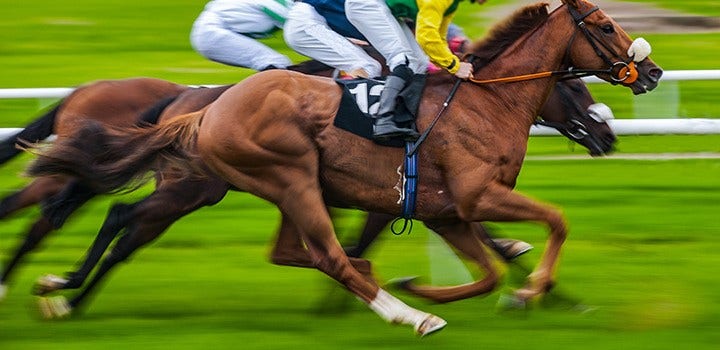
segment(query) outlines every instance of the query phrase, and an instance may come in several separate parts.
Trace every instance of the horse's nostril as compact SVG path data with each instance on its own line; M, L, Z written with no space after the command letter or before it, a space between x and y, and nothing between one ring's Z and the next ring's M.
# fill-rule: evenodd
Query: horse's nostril
M652 78L653 82L655 82L659 81L659 80L663 74L663 70L660 68L653 68L649 70L648 75Z

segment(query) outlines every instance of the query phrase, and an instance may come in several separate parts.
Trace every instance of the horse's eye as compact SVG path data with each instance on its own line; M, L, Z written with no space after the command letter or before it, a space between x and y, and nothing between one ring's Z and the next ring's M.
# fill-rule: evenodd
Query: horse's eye
M605 34L612 34L615 32L614 28L612 24L603 24L605 25L601 25L600 28Z

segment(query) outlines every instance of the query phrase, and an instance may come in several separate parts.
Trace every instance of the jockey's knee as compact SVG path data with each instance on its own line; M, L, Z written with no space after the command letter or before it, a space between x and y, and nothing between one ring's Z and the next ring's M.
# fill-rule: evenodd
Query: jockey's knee
M373 78L382 76L382 65L378 62L374 60L373 61L364 63L360 69L364 70L368 75L369 77Z

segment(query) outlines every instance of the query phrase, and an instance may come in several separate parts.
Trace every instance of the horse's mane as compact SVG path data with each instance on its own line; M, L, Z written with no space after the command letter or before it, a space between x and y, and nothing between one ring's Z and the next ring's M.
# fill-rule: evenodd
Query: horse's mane
M469 52L476 57L474 65L483 65L491 61L519 39L523 35L536 28L541 24L549 17L548 9L549 3L537 3L517 10L508 18L494 26L486 37L475 42L471 46Z

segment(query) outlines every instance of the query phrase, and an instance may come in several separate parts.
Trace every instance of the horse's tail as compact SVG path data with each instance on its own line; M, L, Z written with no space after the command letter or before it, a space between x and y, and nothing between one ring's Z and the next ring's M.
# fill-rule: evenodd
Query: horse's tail
M192 162L195 158L197 131L205 111L199 111L175 117L171 121L150 127L121 128L104 126L97 122L90 122L71 137L56 141L52 147L44 150L35 150L39 157L27 168L26 173L31 176L69 175L76 178L97 193L107 193L135 189L149 180L148 172L162 168L169 169L163 163L168 162L177 165L171 168L188 175L198 171Z
M52 109L33 121L22 130L15 134L0 141L0 164L4 164L22 151L16 146L16 142L24 145L40 141L45 139L53 133L56 116L62 105L62 102L52 108Z

